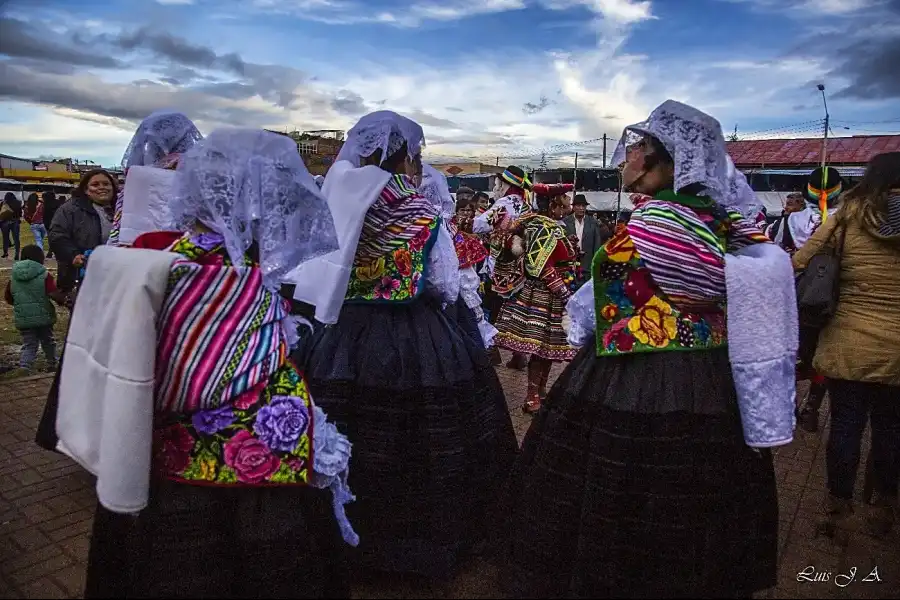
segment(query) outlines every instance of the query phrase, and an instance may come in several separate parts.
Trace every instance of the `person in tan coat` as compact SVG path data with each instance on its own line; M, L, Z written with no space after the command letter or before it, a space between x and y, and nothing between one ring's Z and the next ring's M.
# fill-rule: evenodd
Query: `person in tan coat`
M879 499L869 516L869 525L878 533L886 533L891 529L897 508L898 480L900 476L900 152L880 154L872 159L860 184L844 195L841 209L823 224L793 258L795 270L803 270L814 256L840 242L842 230L846 232L844 237L840 281L840 295L836 314L821 332L813 364L816 371L827 377L831 404L832 424L827 446L828 519L825 524L833 531L852 513L853 490L859 461L862 436L868 419L871 414L874 487Z

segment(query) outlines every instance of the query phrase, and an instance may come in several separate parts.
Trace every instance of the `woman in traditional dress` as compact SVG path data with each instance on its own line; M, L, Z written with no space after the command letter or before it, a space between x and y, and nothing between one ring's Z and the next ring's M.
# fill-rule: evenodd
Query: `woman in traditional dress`
M177 167L179 155L189 150L203 137L192 121L182 113L169 111L158 111L145 118L138 127L124 154L122 168L127 180L129 168L137 166L147 166L173 170ZM116 203L113 222L107 243L109 245L119 245L124 202L125 186L121 186Z
M358 542L342 511L350 496L345 484L351 446L313 402L302 374L288 358L290 344L297 339L295 323L277 292L281 275L302 261L337 247L334 225L325 202L291 141L263 130L217 130L181 158L171 202L173 214L185 232L164 251L102 247L93 254L72 321L61 381L57 426L61 449L97 476L99 501L89 553L86 597L348 598L347 579L340 569L343 542ZM106 311L96 311L96 302L106 302Z
M480 235L487 235L490 254L482 270L488 281L485 289L484 304L489 314L489 321L496 326L502 306L517 290L515 286L520 279L520 274L516 260L498 261L501 253L510 251L513 237L510 227L521 217L531 212L531 207L526 197L531 184L525 172L519 167L511 165L496 177L494 189L494 202L488 209L477 215L473 223L473 232ZM507 368L522 370L527 366L527 355L515 352L507 363ZM499 350L495 345L491 352L492 364L499 365L502 361Z
M291 278L313 272L317 277L298 280L294 298L317 305L316 318L332 325L320 329L313 338L305 368L313 395L355 445L351 485L360 499L349 508L350 517L364 542L358 547L358 565L380 571L407 572L437 577L450 574L463 554L490 532L497 496L518 449L501 385L485 354L441 309L458 298L458 261L450 235L441 224L440 209L418 192L411 176L420 172L424 133L418 124L393 112L383 111L364 116L352 129L323 186L335 216L344 253L305 264ZM314 300L334 291L344 290L335 314Z
M518 219L511 230L521 237L523 254L507 251L499 255L496 269L506 271L506 265L512 263L518 279L510 279L511 289L516 290L510 299L503 304L496 325L499 332L495 340L498 346L530 357L528 364L528 385L522 409L524 413L533 413L540 409L552 363L571 360L577 351L568 344L562 325L565 304L573 290L578 253L577 249L559 221L570 212L570 199L562 190L548 187L543 195L538 195L539 211L529 213Z
M775 479L771 451L751 448L744 435L727 343L725 252L761 248L774 254L779 276L769 279L767 270L753 273L768 293L783 289L785 320L775 320L779 328L796 316L790 260L752 223L716 204L727 195L725 145L719 122L689 106L668 100L643 123L627 128L613 162L618 165L627 154L623 177L626 188L640 194L628 225L600 248L593 262L593 276L566 305L572 319L569 340L583 348L558 379L530 428L512 476L507 564L512 595L517 598L696 597L746 597L775 583L778 521ZM761 446L785 443L792 437L792 346L786 334L772 367L751 365L768 384L765 397L749 396L759 414L779 416L778 425L751 440ZM759 343L752 326L741 330L752 346ZM764 310L766 297L752 304Z
M440 172L426 164L423 168L423 181L419 191L434 204L441 207L442 224L447 227L452 238L459 264L459 295L456 301L446 307L446 314L460 326L473 340L478 345L484 348L490 348L497 331L486 319L481 306L482 301L479 292L481 281L476 269L488 256L487 250L478 238L471 234L472 217L462 222L462 230L458 216L457 203L453 201L446 179ZM471 211L469 204L470 200L458 200Z

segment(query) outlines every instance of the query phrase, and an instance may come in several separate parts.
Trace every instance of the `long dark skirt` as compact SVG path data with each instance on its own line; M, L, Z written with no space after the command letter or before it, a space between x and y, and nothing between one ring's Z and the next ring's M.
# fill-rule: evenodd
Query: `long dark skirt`
M773 586L776 580L778 505L771 452L752 450L744 444L727 350L682 353L670 352L597 359L593 340L581 351L556 382L528 432L510 484L507 560L510 590L516 598L748 597L755 591Z
M449 320L454 323L473 341L475 345L483 350L485 349L484 344L474 311L464 301L460 296L456 302L447 306L444 311Z
M152 487L150 505L136 518L112 513L98 506L95 516L87 567L85 598L349 598L349 591L345 567L343 542L332 512L330 491L292 487L225 489L163 482Z
M319 330L309 352L305 372L312 396L354 445L349 482L358 500L347 507L348 515L361 539L354 563L365 570L404 572L439 578L451 575L459 559L496 528L498 499L518 448L501 385L484 351L443 314L436 302L423 299L407 305L345 305L336 325Z
M36 432L35 442L39 446L47 450L57 452L58 436L56 432L56 420L58 411L59 399L59 387L62 368L63 357L61 355L57 365L53 381L49 390L47 399L43 413Z

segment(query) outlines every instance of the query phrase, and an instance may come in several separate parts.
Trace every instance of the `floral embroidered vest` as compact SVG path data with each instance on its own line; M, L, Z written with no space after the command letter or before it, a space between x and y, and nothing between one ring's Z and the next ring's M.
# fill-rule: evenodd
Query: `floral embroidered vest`
M404 175L395 175L386 185L379 198L367 212L359 244L352 269L345 302L386 302L401 303L414 301L425 288L429 255L437 238L440 222L437 208L419 194L411 180Z
M653 198L634 195L635 209L627 226L617 232L595 255L592 265L596 319L597 356L606 356L640 352L703 350L724 347L727 343L725 312L726 305L724 263L725 253L750 244L768 242L766 235L736 212L727 211L706 198L679 195L665 190Z
M247 259L242 268L234 268L224 250L222 237L215 234L185 235L168 249L185 257L173 263L167 296L160 314L157 359L153 468L157 476L188 484L236 486L306 485L312 465L313 405L305 382L296 367L288 359L282 320L289 314L285 301L262 286L261 272Z

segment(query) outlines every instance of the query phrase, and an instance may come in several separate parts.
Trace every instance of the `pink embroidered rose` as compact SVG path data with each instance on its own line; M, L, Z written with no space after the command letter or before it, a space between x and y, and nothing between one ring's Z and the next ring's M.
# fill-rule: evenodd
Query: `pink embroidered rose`
M388 276L384 276L374 287L374 295L376 299L383 299L390 300L394 292L400 288L401 282Z
M246 430L241 430L224 445L224 455L225 463L235 471L238 481L243 483L256 484L266 480L279 469L280 461L263 442L255 438Z
M194 441L187 428L180 424L174 424L154 431L154 456L157 469L166 474L180 474L186 469L190 462L190 453L194 445Z
M412 252L419 252L424 248L430 236L431 231L429 226L423 226L419 232L409 243L409 247Z

